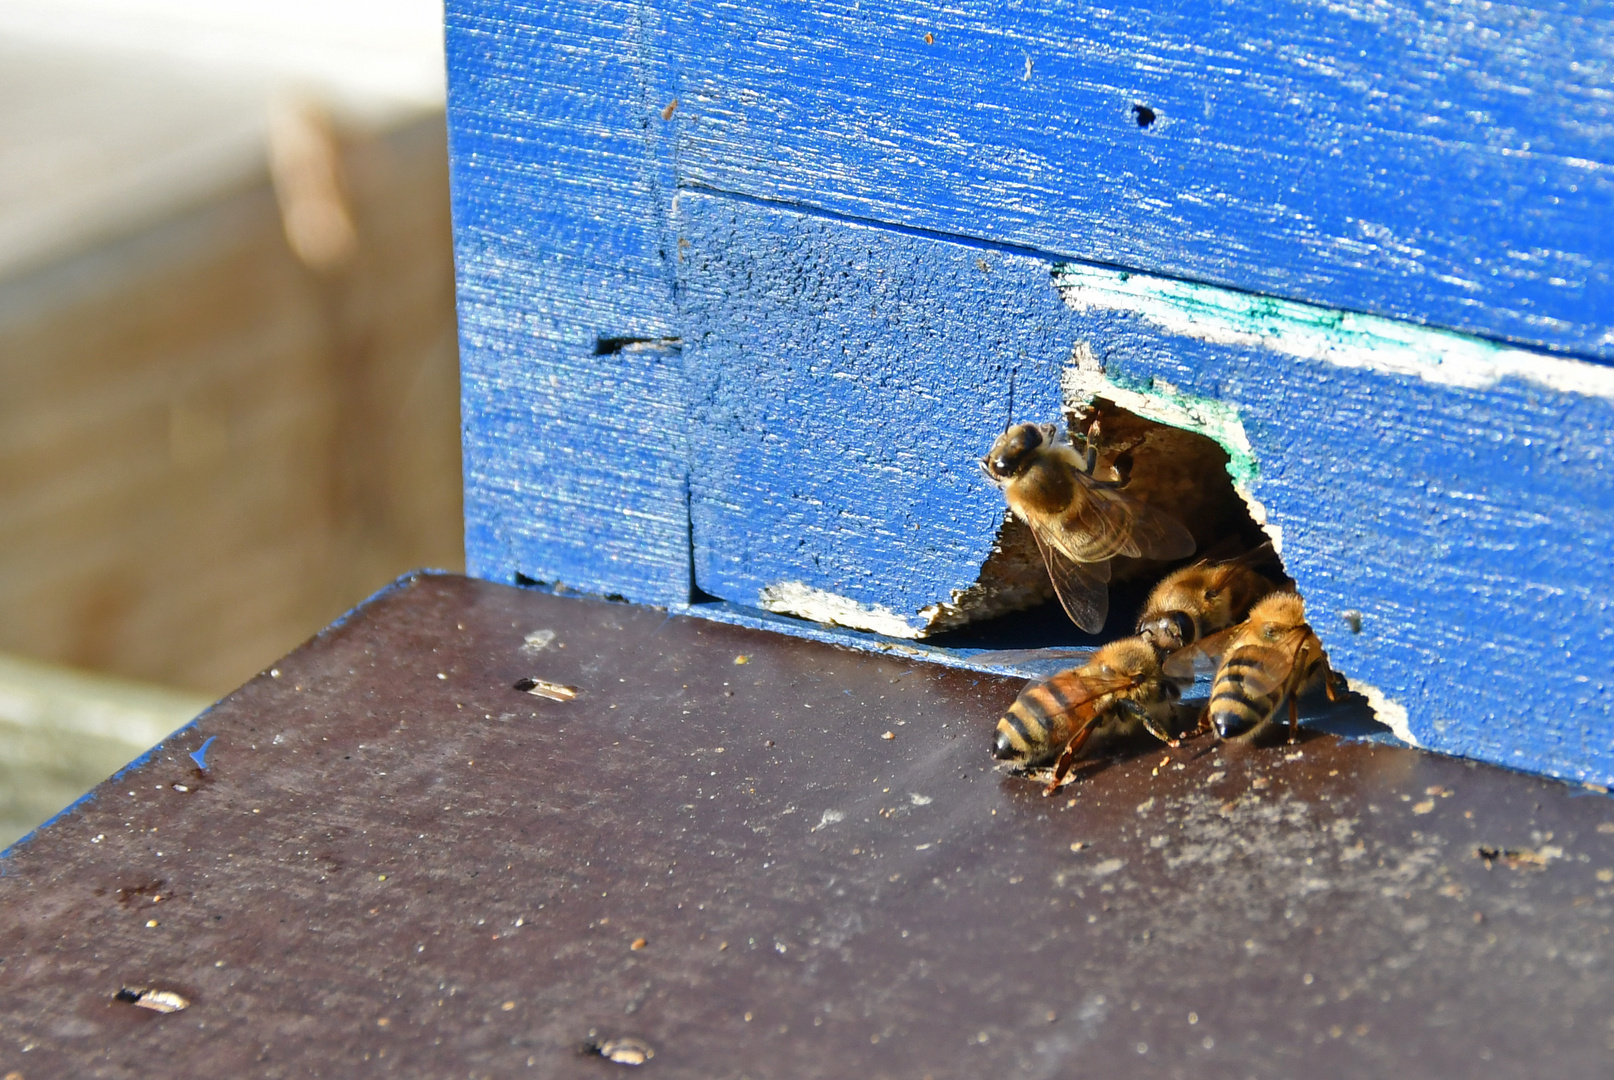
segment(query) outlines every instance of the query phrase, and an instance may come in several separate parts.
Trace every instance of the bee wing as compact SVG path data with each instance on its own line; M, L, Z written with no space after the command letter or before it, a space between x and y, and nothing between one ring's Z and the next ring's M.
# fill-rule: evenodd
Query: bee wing
M1099 675L1086 673L1078 669L1072 669L1029 683L1022 694L1037 687L1054 700L1054 707L1047 710L1051 717L1070 717L1091 722L1095 717L1093 704L1107 695L1136 686L1139 681L1136 677L1124 675Z
M1270 540L1237 556L1216 563L1212 569L1212 588L1223 589L1239 572L1252 571L1257 567L1269 563L1276 564L1276 557Z
M1107 560L1088 563L1075 561L1053 542L1051 534L1057 534L1058 526L1047 522L1039 522L1032 529L1056 593L1067 614L1078 627L1090 633L1100 633L1107 617L1110 568Z
M1252 684L1259 693L1293 692L1315 652L1309 645L1317 639L1308 625L1288 627L1276 638L1262 641L1276 656L1275 660L1270 656L1261 664L1246 671L1244 677L1247 684ZM1306 663L1301 663L1302 656L1306 657Z
M1172 516L1136 500L1129 500L1130 524L1128 534L1130 550L1124 553L1152 559L1168 561L1187 557L1195 551L1197 544L1190 532Z
M1238 635L1245 629L1245 624L1240 623L1214 634L1209 635L1173 652L1162 664L1163 673L1174 678L1192 678L1201 673L1207 673L1216 669L1223 655L1230 649Z
M1094 563L1118 556L1173 560L1191 555L1197 545L1189 531L1169 515L1134 498L1119 489L1099 482L1084 472L1072 469L1074 488L1070 505L1057 520L1058 531L1046 539L1075 562Z

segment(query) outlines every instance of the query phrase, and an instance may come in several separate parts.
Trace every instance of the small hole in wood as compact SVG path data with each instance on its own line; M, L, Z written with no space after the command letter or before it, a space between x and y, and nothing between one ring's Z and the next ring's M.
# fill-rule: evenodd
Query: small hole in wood
M1136 102L1132 107L1132 114L1139 128L1147 128L1153 125L1158 117L1155 110L1146 105Z

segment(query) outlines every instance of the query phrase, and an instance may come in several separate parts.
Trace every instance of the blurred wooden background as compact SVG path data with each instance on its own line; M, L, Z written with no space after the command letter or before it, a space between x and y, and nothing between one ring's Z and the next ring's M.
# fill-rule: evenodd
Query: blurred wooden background
M445 133L440 110L347 110L265 95L260 88L95 57L51 57L35 47L4 46L0 93L21 105L0 122L7 159L27 165L0 192L0 651L215 695L225 693L399 573L418 566L462 567L458 381ZM350 234L325 253L298 250L287 229L300 201L347 216Z

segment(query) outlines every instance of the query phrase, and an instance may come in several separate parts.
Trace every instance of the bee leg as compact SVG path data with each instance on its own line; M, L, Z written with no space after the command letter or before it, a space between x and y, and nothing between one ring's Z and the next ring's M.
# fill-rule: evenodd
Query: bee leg
M1120 488L1126 487L1130 479L1130 471L1134 463L1132 452L1146 441L1147 436L1140 436L1127 444L1116 454L1110 466L1117 476L1113 486Z
M1291 693L1288 703L1289 719L1288 726L1289 730L1288 741L1292 745L1297 741L1298 719L1298 705L1296 697Z
M1044 789L1044 796L1051 796L1055 794L1074 764L1077 755L1085 744L1092 730L1092 724L1085 726L1070 739L1055 765L1052 779Z
M1167 731L1148 711L1136 702L1122 700L1116 703L1116 710L1130 714L1140 721L1145 730L1162 742L1174 748L1181 745L1181 740Z
M1096 469L1099 453L1098 449L1101 437L1099 420L1095 419L1089 426L1084 436L1085 449L1084 454L1084 472L1091 477Z
M1348 689L1344 677L1331 668L1325 669L1324 687L1330 702L1338 702L1343 694Z
M1195 729L1188 737L1196 738L1203 734L1208 733L1212 736L1211 742L1205 749L1194 755L1193 761L1215 751L1223 740L1220 732L1211 719L1208 704L1200 715L1199 721Z

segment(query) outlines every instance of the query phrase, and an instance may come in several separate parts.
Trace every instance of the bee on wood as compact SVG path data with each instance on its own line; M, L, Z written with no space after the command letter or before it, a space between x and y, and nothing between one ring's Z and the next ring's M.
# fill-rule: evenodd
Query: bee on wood
M1054 773L1044 793L1053 794L1098 729L1107 726L1118 728L1136 722L1160 740L1176 745L1177 737L1172 730L1181 685L1163 673L1153 646L1135 637L1103 645L1086 664L1028 684L994 728L993 757L1030 768L1054 761Z
M1174 652L1243 621L1254 603L1276 590L1276 584L1253 568L1270 559L1273 554L1270 542L1237 557L1219 562L1201 560L1164 577L1151 592L1137 623L1137 633L1163 654Z
M1051 425L1015 424L1003 433L980 463L985 474L1001 487L1011 511L1030 527L1063 608L1078 627L1093 634L1101 630L1107 617L1111 558L1122 556L1172 561L1192 554L1197 544L1187 529L1173 518L1126 493L1123 480L1107 481L1094 476L1098 455L1099 429L1096 421L1085 436L1085 451L1080 453Z
M1275 715L1281 705L1288 701L1289 741L1294 742L1298 724L1298 696L1320 685L1326 689L1330 700L1337 700L1340 677L1331 669L1321 643L1305 619L1304 600L1294 592L1276 592L1254 604L1245 622L1206 638L1170 656L1164 664L1164 671L1175 678L1191 674L1196 658L1219 659L1210 699L1201 722L1201 729L1212 726L1221 738L1263 725Z

